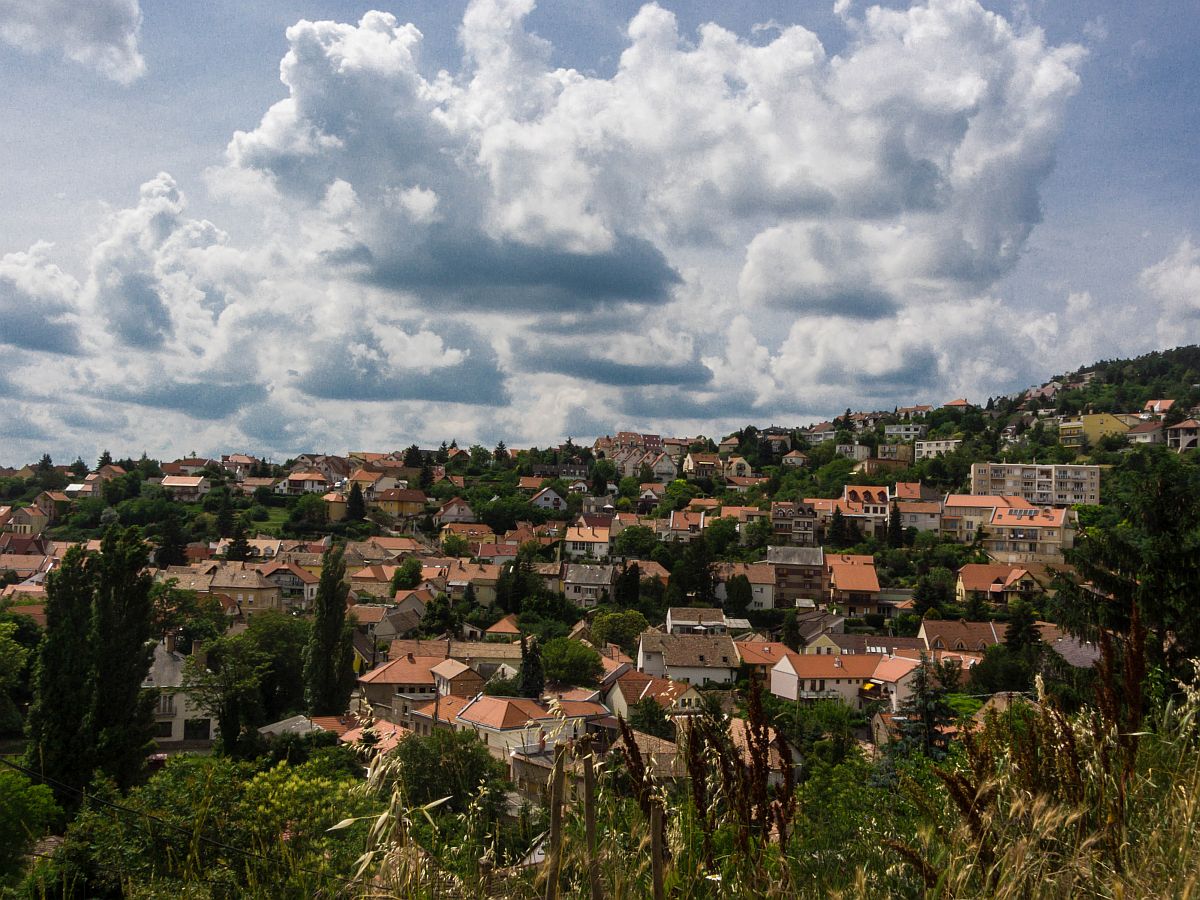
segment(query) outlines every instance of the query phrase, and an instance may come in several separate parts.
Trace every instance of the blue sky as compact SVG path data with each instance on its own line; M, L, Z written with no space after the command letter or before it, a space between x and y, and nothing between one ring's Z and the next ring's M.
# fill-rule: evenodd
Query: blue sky
M0 368L0 462L113 450L159 454L245 450L282 456L306 449L382 448L451 438L536 445L625 427L710 434L751 422L805 423L852 406L881 407L1007 392L1092 360L1194 342L1200 337L1200 228L1194 167L1200 126L1197 3L868 3L552 2L270 3L0 2L0 74L10 101L0 112Z

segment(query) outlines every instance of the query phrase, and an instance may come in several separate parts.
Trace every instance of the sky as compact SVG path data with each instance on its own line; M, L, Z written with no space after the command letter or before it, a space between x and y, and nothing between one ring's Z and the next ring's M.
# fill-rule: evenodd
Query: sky
M1091 362L1200 341L1200 182L1194 177L1200 126L1200 2L1086 3L936 0L915 3L530 0L416 0L388 5L320 0L250 4L225 0L0 0L0 387L0 464L112 452L161 457L243 451L280 459L305 451L383 450L450 440L538 447L623 430L719 435L747 424L803 425L843 412L1011 393Z

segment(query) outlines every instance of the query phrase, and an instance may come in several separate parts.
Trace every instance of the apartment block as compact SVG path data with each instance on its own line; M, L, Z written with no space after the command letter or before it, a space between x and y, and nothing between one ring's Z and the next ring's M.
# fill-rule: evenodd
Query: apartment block
M962 439L947 439L945 440L938 440L916 441L915 446L915 458L919 460L940 457L953 452L962 445Z
M971 494L1013 497L1019 497L1034 505L1063 507L1079 504L1097 505L1100 501L1100 477L1101 467L1088 465L1043 465L992 463L976 463L971 466Z
M912 441L924 437L928 430L928 425L913 423L903 423L899 424L885 425L884 431L887 438L897 441Z

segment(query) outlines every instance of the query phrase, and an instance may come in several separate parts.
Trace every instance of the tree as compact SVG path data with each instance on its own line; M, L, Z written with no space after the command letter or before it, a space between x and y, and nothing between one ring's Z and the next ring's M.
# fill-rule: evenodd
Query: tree
M714 556L721 557L732 547L736 546L739 540L738 524L736 519L731 518L719 518L711 522L704 531L704 535Z
M469 556L469 547L467 539L461 535L452 532L446 535L442 542L442 547L443 551L447 556L456 557Z
M904 532L900 513L896 502L893 502L890 506L887 533L887 543L889 547L896 548L904 546Z
M597 613L591 623L592 644L602 647L609 643L615 644L628 653L636 652L639 636L649 628L649 622L641 612L633 609L628 609L620 612Z
M744 616L749 609L753 599L753 590L747 576L739 574L729 579L726 583L726 599L723 605L726 613L738 617Z
M781 632L781 640L788 648L794 652L800 652L801 640L801 636L794 609L789 609L785 612Z
M346 518L351 521L362 521L366 516L366 506L362 490L360 484L356 481L352 485L347 498L346 513Z
M649 559L653 551L660 543L653 529L643 525L631 525L621 530L613 542L613 555L624 558Z
M140 778L145 764L146 751L153 741L155 693L142 689L153 658L151 576L147 570L149 549L142 539L140 529L133 527L126 529L111 528L105 533L95 563L94 602L89 639L93 659L92 676L97 687L83 728L95 738L95 767L114 780L120 789L127 790Z
M1021 653L1035 646L1041 642L1041 635L1036 623L1036 616L1033 609L1027 601L1017 598L1009 606L1010 618L1005 634L1004 642L1007 648L1014 653Z
M393 597L398 591L415 589L421 580L422 570L421 560L417 557L408 557L402 562L393 575L390 586Z
M230 537L230 541L226 548L226 559L233 561L245 561L251 558L252 549L245 535L245 529L240 517L234 523Z
M313 626L304 657L305 698L310 715L339 715L346 711L353 686L353 653L351 631L347 628L346 609L347 586L344 582L346 570L342 546L336 545L325 551L315 604Z
M18 628L17 623L12 621L0 621L0 733L20 731L21 723L21 715L14 698L14 694L19 684L31 651L16 640Z
M268 661L245 634L220 639L209 648L207 664L194 654L185 662L184 687L199 708L218 721L220 747L224 753L235 758L245 756L248 749L247 734L259 721L262 711L261 681L268 668Z
M70 467L70 471L75 478L81 481L86 477L89 472L88 467L81 457L77 457Z
M77 798L69 789L82 790L90 781L94 753L91 736L84 728L84 718L91 705L91 696L95 687L92 657L88 643L92 615L94 582L93 559L80 545L74 545L65 554L59 567L48 575L46 583L45 632L39 651L34 678L34 699L28 717L30 743L28 753L29 765L52 785L59 800L77 803Z
M565 637L548 640L540 652L544 667L545 679L553 683L586 686L595 686L603 672L603 667L600 655L596 650L577 640Z
M527 640L522 634L521 645L521 669L519 674L520 692L523 697L540 698L545 688L545 676L543 668L542 654L538 639L534 637Z
M646 697L629 707L629 726L637 731L667 740L674 741L675 737L675 728L662 705L654 697Z
M96 467L98 470L106 466L110 466L114 463L112 457L109 451L105 448L99 458Z
M835 508L831 517L828 538L828 543L833 547L838 548L846 546L849 542L848 528L840 508Z
M420 628L422 633L427 636L440 636L446 634L455 634L458 629L458 619L446 594L439 592L427 606L423 615Z
M626 608L636 606L640 600L641 578L640 568L635 562L624 567L614 580L612 599L615 605Z
M273 609L254 614L241 637L248 641L266 663L260 682L262 722L254 721L255 725L279 720L304 711L305 703L303 670L304 666L304 651L311 633L311 622Z
M438 728L428 735L411 735L402 740L393 753L398 766L407 804L414 808L447 798L444 807L452 813L466 813L474 804L477 808L482 800L482 815L487 822L495 821L503 807L504 789L504 769L472 732Z
M55 802L53 794L49 787L32 783L25 775L7 768L0 768L0 885L20 872L24 862L23 856L31 849L34 842L41 837L62 818L62 811Z
M749 550L762 550L768 546L773 536L773 528L769 517L763 516L756 518L747 525L746 545Z
M920 664L914 671L910 687L911 695L899 706L903 718L898 720L900 735L900 751L907 753L918 752L926 757L938 759L944 756L948 743L947 730L954 720L954 712L945 700L946 689L935 677L932 664L926 656L922 653Z

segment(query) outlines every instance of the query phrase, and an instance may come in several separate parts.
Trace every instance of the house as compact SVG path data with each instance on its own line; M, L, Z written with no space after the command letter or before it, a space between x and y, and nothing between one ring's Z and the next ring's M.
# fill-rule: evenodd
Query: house
M43 510L36 506L12 508L8 516L8 520L4 527L7 531L17 534L28 535L37 535L42 533L50 522L49 517Z
M991 621L983 622L969 622L965 620L939 620L925 619L920 626L917 637L922 640L927 650L949 650L983 652L989 647L1002 642L1004 638L1005 626Z
M725 634L727 630L726 619L723 611L719 609L700 608L672 607L667 610L665 627L668 634Z
M439 696L473 697L483 690L484 679L464 662L448 657L431 669L435 682L435 689Z
M489 638L507 640L505 641L515 640L519 638L521 634L516 614L510 614L505 616L491 626L486 629L485 633Z
M958 569L956 585L956 600L959 605L966 605L973 600L986 602L998 606L1006 606L1014 599L1028 600L1045 591L1045 584L1053 574L1043 566L1039 567L1041 579L1028 568L1019 565L990 563L992 564L967 564Z
M808 601L808 606L824 602L828 596L827 572L823 547L794 547L768 546L766 563L773 567L776 577L775 582L774 599L777 609L802 605L797 601Z
M378 509L397 519L407 518L423 515L428 497L420 490L408 488L394 487L377 491L367 502L368 507Z
M1163 424L1158 420L1148 420L1132 427L1125 435L1131 444L1166 444L1166 436Z
M992 559L1001 562L1063 562L1065 551L1073 546L1075 530L1073 526L1074 511L1066 509L1010 509L996 508L983 530L982 545Z
M452 695L439 695L428 703L410 709L409 716L410 727L413 732L420 735L430 735L435 729L456 731L462 728L456 721L459 713L473 702L474 697Z
M739 658L732 639L725 635L665 634L654 632L646 632L640 636L637 664L638 671L690 684L732 684L736 679Z
M261 462L254 457L244 454L231 454L221 456L220 466L227 472L233 475L236 481L243 481L257 465Z
M923 641L916 637L899 637L887 635L878 635L835 633L823 633L804 646L802 652L806 654L818 655L853 654L874 654L893 655L900 651L919 650L926 649Z
M606 602L611 593L615 581L616 569L611 565L568 564L563 567L562 582L563 592L567 599L578 606L590 608L602 602Z
M860 690L874 676L879 663L887 657L880 654L801 654L788 650L770 671L770 690L775 696L794 701L838 700L851 708L860 708Z
M753 676L764 679L769 678L770 671L788 649L782 642L757 640L734 641L743 667L746 667Z
M711 478L718 470L721 465L721 461L719 455L715 453L699 452L690 452L685 456L682 466L682 472L689 479Z
M851 617L859 617L870 614L887 615L891 609L880 606L877 602L880 589L873 557L865 556L838 555L826 557L830 595L829 599L830 607Z
M656 701L669 716L690 714L698 710L702 697L693 685L628 670L617 678L609 688L604 701L613 715L628 719L631 707L648 698Z
M947 402L942 405L942 409L955 409L963 411L973 408L975 406L965 399L961 398L958 398Z
M770 512L773 539L776 543L808 547L815 546L817 513L811 504L800 502L780 502L772 502Z
M324 494L328 492L330 483L324 475L314 469L290 473L283 483L286 484L286 493L290 495L298 495L311 493Z
M448 640L420 640L406 639L392 641L389 650L389 658L396 659L411 653L414 657L433 656L442 659L449 657L463 661L487 680L504 665L514 670L519 666L521 653L519 644L506 642L487 642Z
M750 478L752 475L752 469L749 463L741 456L731 456L724 463L722 469L722 474L726 479L745 478Z
M473 523L477 521L474 513L466 501L458 497L454 497L443 505L433 517L434 524L440 528L446 524L457 523Z
M1200 422L1193 418L1189 418L1167 428L1166 433L1167 446L1176 452L1180 453L1200 446Z
M396 748L403 739L412 733L409 729L395 723L384 720L375 720L366 724L352 728L339 735L338 742L355 747L369 747L375 752L382 754L389 753Z
M838 444L835 448L835 455L842 458L860 461L865 460L871 456L871 448L865 445L853 444Z
M480 523L451 522L442 526L439 537L440 542L444 545L447 539L453 535L466 540L468 544L485 542L494 543L496 535L490 526Z
M602 559L607 557L610 552L610 529L606 527L582 526L572 526L567 529L563 547L565 553L569 556L576 559L583 558Z
M717 565L717 574L718 582L715 592L717 600L724 604L727 598L727 585L729 580L740 575L746 577L751 587L751 601L748 609L761 610L775 609L775 589L776 575L773 567L766 563L723 563Z
M740 439L735 435L731 435L721 441L718 445L718 452L722 457L726 457L738 450L740 445Z
M446 655L418 655L410 652L396 656L391 660L365 673L358 678L358 685L375 718L402 724L406 721L410 711L416 705L423 705L436 695L436 684L432 669L447 659Z
M1125 435L1138 421L1137 417L1115 415L1108 413L1081 414L1077 419L1064 421L1059 424L1059 443L1066 447L1081 449L1095 445L1103 437L1111 435Z
M549 511L564 511L566 508L566 501L555 491L551 488L547 487L540 490L531 498L530 503L536 508Z
M307 611L315 601L320 578L291 560L283 561L275 560L258 568L267 581L279 587L283 604L287 609Z
M664 452L659 452L654 458L649 465L651 472L656 480L664 484L669 483L679 477L679 469L670 456Z
M157 691L157 698L154 708L154 739L159 749L207 749L216 736L216 723L183 688L187 657L176 649L174 634L168 634L156 644L150 667L142 685L143 689Z
M791 450L781 458L781 465L788 468L802 468L808 466L808 456L798 450Z
M1161 417L1174 406L1176 400L1170 399L1152 399L1146 401L1143 407L1142 414L1142 418L1157 417Z
M561 741L569 741L583 736L587 731L588 722L598 720L610 714L606 707L595 701L563 700L558 704L561 715L556 714L546 702L534 699L481 695L476 697L457 714L455 722L459 730L469 730L476 734L494 757L507 762L514 751L530 747L550 748Z
M902 500L894 502L902 528L913 528L920 532L940 533L942 526L942 505L940 501L910 501Z

